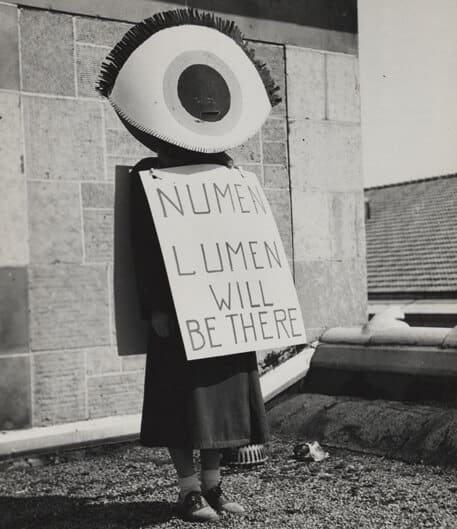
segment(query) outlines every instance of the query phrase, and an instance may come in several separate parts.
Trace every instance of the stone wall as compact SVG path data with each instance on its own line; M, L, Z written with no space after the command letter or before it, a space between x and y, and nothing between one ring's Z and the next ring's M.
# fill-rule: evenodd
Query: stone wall
M101 61L128 27L126 23L0 4L0 344L0 429L15 429L139 412L141 404L144 355L118 356L114 332L112 276L114 177L116 165L130 166L150 153L128 135L106 102L97 96L93 87ZM240 165L256 172L263 184L275 214L291 264L295 266L296 280L310 338L316 338L325 326L361 323L365 319L366 299L357 61L354 56L255 42L256 53L269 64L285 98L274 110L261 132L231 154Z
M367 297L365 247L363 183L361 168L361 141L358 60L355 56L333 53L325 53L286 45L286 61L290 165L290 181L292 201L295 277L309 339L319 336L325 327L355 325L366 321Z

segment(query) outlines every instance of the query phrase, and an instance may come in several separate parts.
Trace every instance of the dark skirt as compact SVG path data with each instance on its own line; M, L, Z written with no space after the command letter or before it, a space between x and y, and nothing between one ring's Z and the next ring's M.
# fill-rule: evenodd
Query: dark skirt
M141 443L146 446L160 446L178 448L190 447L198 449L233 447L249 444L262 444L268 440L268 431L263 400L261 393L255 352L251 352L214 358L187 361L181 337L175 323L172 335L166 338L161 338L151 329L148 342L141 434Z

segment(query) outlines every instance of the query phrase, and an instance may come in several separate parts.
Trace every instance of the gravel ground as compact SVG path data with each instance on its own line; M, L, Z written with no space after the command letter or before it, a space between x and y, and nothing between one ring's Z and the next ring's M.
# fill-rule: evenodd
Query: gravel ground
M330 450L330 458L320 463L307 463L293 459L293 444L276 438L270 445L268 463L249 470L224 469L224 489L248 508L244 516L224 516L222 520L210 525L231 528L289 528L312 529L416 528L457 529L457 469L408 464L367 455ZM182 521L172 510L177 493L173 470L165 450L151 450L132 444L67 452L63 454L2 464L0 468L0 529L117 529L178 528L201 525Z

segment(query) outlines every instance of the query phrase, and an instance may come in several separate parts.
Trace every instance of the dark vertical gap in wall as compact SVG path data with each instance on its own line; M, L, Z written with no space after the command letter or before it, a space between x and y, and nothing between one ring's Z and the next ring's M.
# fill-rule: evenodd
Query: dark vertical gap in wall
M289 187L290 215L291 244L292 254L292 275L295 282L295 256L294 233L292 190L290 152L290 144L289 140L290 136L289 115L288 106L288 100L287 93L288 95L287 64L287 60L286 45L282 45L284 60L284 92L286 125L287 141L286 140L287 154L287 167Z

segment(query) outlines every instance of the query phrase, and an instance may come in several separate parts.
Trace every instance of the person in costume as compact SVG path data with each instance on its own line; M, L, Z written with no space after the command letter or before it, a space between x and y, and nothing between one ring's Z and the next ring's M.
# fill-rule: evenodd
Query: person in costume
M240 31L233 22L191 9L184 9L159 13L133 26L113 49L103 63L97 90L110 102L124 125L133 136L158 156L141 160L131 171L131 236L137 286L142 318L150 322L140 441L147 447L167 447L178 475L179 491L178 505L188 519L198 521L218 520L220 512L242 513L245 509L222 493L220 471L220 449L251 444L264 444L269 438L260 386L255 352L190 361L186 358L166 271L153 221L138 172L153 169L186 165L215 163L232 167L234 161L224 152L241 144L260 130L272 107L279 102L278 89L265 65L259 62L246 44ZM201 480L195 470L192 452L197 448L201 452Z

